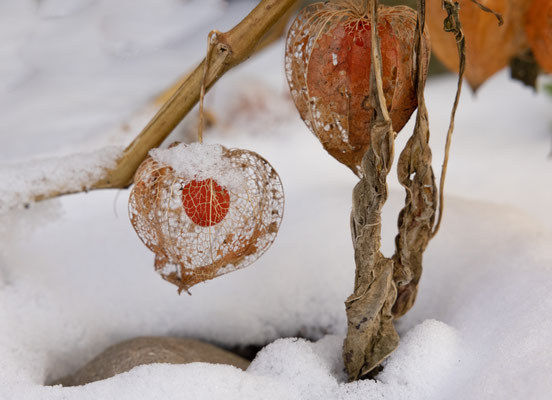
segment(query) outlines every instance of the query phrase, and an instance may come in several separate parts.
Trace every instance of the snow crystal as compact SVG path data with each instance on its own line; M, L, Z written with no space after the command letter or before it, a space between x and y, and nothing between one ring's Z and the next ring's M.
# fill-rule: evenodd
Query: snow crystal
M428 320L413 328L403 339L399 347L386 364L383 372L378 375L377 381L369 380L347 383L341 355L343 336L327 336L315 343L299 339L281 339L265 347L257 356L246 372L254 375L271 377L285 383L289 387L294 388L300 399L369 399L422 399L439 398L440 391L458 373L461 361L465 360L458 334L454 329L440 322Z
M247 372L257 376L271 377L285 384L296 392L299 399L324 399L337 398L336 394L339 384L333 375L332 364L318 354L318 346L303 339L292 338L278 340L264 348L257 356L248 369ZM343 337L329 337L322 340L331 342L331 352L335 355L340 353ZM339 358L339 366L343 367L341 360Z
M213 179L220 185L231 191L238 191L244 187L245 183L245 177L234 169L229 158L224 157L224 149L221 145L211 144L192 143L188 145L184 144L180 144L166 149L151 149L150 154L155 161L164 166L170 166L178 176L191 180L199 180Z

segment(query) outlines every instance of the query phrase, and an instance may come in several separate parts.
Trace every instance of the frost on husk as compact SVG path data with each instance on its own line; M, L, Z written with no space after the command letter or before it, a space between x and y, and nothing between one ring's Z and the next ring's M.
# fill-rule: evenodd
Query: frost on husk
M129 199L129 213L132 224L140 238L149 249L155 253L155 269L168 281L178 286L179 292L199 283L249 265L265 252L275 239L283 215L284 201L283 190L279 176L267 161L256 153L247 150L222 148L220 164L229 166L241 185L220 186L215 175L202 180L193 174L177 174L171 166L158 162L152 157L147 158L136 172L135 183ZM198 200L200 194L207 203L194 205L188 203ZM196 197L190 197L190 191L195 191ZM213 215L218 212L224 215ZM225 194L220 197L221 190Z

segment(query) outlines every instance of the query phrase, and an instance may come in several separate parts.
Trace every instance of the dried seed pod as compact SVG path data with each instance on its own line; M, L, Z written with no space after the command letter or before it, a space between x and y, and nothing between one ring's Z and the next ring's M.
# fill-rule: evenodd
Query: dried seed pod
M552 2L549 0L533 0L526 15L525 22L525 30L528 42L532 50L534 56L541 68L547 72L552 74Z
M331 155L360 175L360 162L370 143L370 124L374 116L374 107L370 102L371 37L371 17L365 13L361 1L338 1L330 3L315 3L303 9L289 30L286 47L286 74L293 100L303 120ZM413 47L416 24L416 14L411 8L404 6L391 7L380 6L378 10L378 30L381 40L384 94L394 130L398 132L406 123L417 106L413 75L414 61L414 51ZM429 39L424 36L424 62L427 67Z
M499 26L497 19L492 13L485 12L470 0L457 0L460 6L459 14L463 32L466 39L466 60L465 77L474 91L492 75L508 65L511 59L527 47L525 36L523 30L523 17L528 5L529 0L478 0L482 5L502 15L503 25ZM427 17L426 22L429 29L432 41L432 51L447 68L453 71L458 71L458 60L457 47L454 35L443 30L443 22L447 15L446 11L442 7L442 0L427 0Z
M179 287L179 291L186 290L198 283L247 266L263 254L275 239L283 215L284 201L283 189L279 176L266 160L254 152L238 149L229 150L219 145L181 144L165 150L152 150L149 157L142 163L135 175L135 184L131 192L129 202L129 213L132 225L145 245L155 253L155 269L167 280Z

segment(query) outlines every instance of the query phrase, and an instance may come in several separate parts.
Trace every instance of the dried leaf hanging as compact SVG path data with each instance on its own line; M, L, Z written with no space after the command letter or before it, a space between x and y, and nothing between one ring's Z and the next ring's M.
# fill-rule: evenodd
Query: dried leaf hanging
M381 210L387 199L387 177L393 162L395 133L391 124L383 88L381 41L375 26L371 24L371 58L373 66L370 72L370 101L374 108L374 116L370 125L370 145L362 160L361 178L353 190L353 205L351 213L351 230L355 254L356 265L354 291L345 302L348 328L343 347L343 357L346 370L350 380L368 377L387 356L398 346L399 338L393 323L392 308L397 295L397 289L393 278L394 260L385 257L381 252ZM373 0L370 5L370 14L372 19L378 21L378 0ZM423 46L418 46L417 61L426 52Z
M418 0L415 45L415 67L411 71L415 86L418 108L414 132L400 155L398 163L398 177L406 192L405 205L399 214L399 233L395 239L396 251L392 258L386 258L381 252L381 210L387 198L387 175L391 168L394 152L394 134L382 84L382 61L384 57L378 36L372 25L372 58L374 67L370 75L372 89L369 95L375 111L370 127L371 143L363 158L361 179L354 189L351 217L351 229L355 254L356 268L354 290L345 303L347 315L348 328L343 350L345 368L350 380L374 376L378 371L379 364L394 351L400 341L392 320L407 312L414 303L421 274L423 254L430 240L439 228L435 224L437 204L440 208L439 221L442 215L442 195L455 114L461 90L465 60L465 43L458 15L458 4L450 0L442 0L448 15L444 23L445 30L454 33L461 61L458 88L451 115L440 187L440 202L431 162L428 116L424 98L424 87L428 65L424 62L425 52L425 0ZM371 0L370 4L372 18L377 19L378 0Z
M361 176L361 161L370 144L370 125L373 119L375 105L371 103L370 95L371 43L371 17L360 1L336 1L309 5L299 14L289 31L286 48L286 73L292 97L303 120L332 156L353 170L357 175ZM406 123L417 106L417 100L412 77L416 13L407 6L392 7L380 6L378 24L383 60L383 86L385 98L394 130L398 132ZM424 52L423 63L428 64L428 52Z
M284 201L283 189L279 176L266 160L254 152L238 149L229 150L219 145L181 144L165 150L153 150L136 172L135 183L129 199L129 213L132 225L146 246L155 253L155 268L165 279L179 287L179 291L186 290L198 283L247 266L263 254L275 239L283 215Z

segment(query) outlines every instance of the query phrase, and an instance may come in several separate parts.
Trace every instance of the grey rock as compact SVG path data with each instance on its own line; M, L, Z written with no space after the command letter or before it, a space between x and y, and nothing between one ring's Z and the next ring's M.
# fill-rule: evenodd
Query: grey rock
M244 370L249 366L249 361L235 354L212 345L195 339L164 337L139 337L119 343L108 348L74 374L52 383L52 385L75 386L83 385L92 382L105 379L130 370L136 366L155 363L184 364L196 362L201 362L232 365Z

